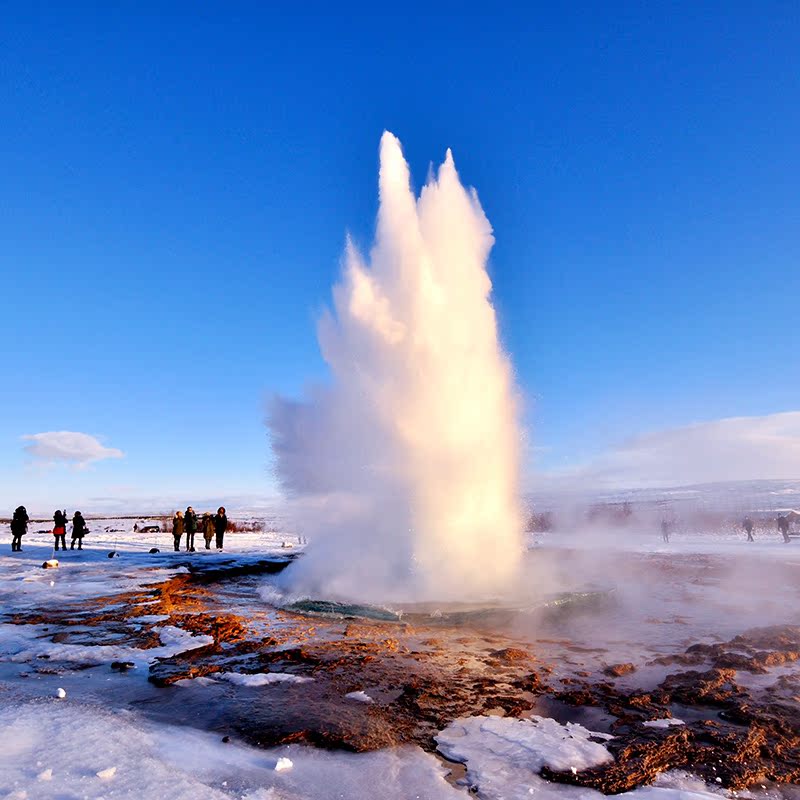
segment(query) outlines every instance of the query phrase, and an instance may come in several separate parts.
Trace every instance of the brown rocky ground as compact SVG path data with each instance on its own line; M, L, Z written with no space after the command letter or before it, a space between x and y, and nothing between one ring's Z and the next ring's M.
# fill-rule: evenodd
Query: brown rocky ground
M312 678L310 682L283 685L275 692L219 684L214 728L263 746L294 742L359 751L411 742L433 752L435 734L459 716L490 714L521 716L537 712L544 700L564 709L589 707L603 712L611 721L613 763L574 774L543 771L547 779L618 793L650 781L667 768L684 768L726 788L739 789L766 781L800 782L800 677L788 668L800 657L800 627L785 626L750 630L724 643L694 645L652 663L675 670L649 690L622 689L617 679L633 680L637 674L632 663L606 665L601 671L582 670L556 682L552 666L537 659L536 646L493 631L426 624L422 621L385 623L310 617L273 609L236 615L234 602L220 600L220 587L234 579L247 580L248 575L277 571L282 565L266 561L259 564L183 574L136 591L81 602L75 606L12 616L11 623L46 625L53 640L89 644L123 644L146 649L159 645L157 627L166 624L213 637L213 643L151 664L148 681L165 690L178 681L226 672L257 673L276 671ZM650 728L642 723L675 715L688 724L666 728ZM367 704L344 698L347 693L365 689L375 702ZM774 676L774 682L750 684L742 676ZM171 716L180 712L180 704L164 702ZM168 616L167 622L147 621L152 614ZM41 670L59 669L50 662L38 665Z

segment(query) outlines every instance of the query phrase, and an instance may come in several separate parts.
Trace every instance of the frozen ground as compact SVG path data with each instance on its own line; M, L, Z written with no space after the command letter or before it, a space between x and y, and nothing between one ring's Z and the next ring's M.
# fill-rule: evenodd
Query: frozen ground
M183 685L158 690L147 682L147 666L154 658L207 644L208 638L189 634L156 618L139 620L155 623L160 644L147 650L80 639L81 626L72 626L71 642L58 641L58 632L45 624L12 625L14 613L50 608L139 588L187 570L187 564L246 564L270 555L302 552L298 537L279 532L228 533L225 552L173 553L171 534L133 534L133 520L91 520L84 550L59 553L60 568L45 571L40 564L52 555L52 536L34 523L20 553L11 554L7 529L0 531L0 797L57 800L115 798L238 798L249 800L297 800L301 798L466 798L468 785L484 800L528 798L586 800L602 797L594 791L549 783L536 775L542 765L580 769L608 758L601 736L539 716L523 720L493 717L459 719L438 734L440 754L466 766L462 776L431 754L412 746L359 755L297 746L258 750L234 739L226 744L209 723L211 712L199 714L193 727L177 727L144 712L168 693L187 692ZM536 535L526 568L532 596L589 586L613 587L615 600L599 622L597 615L535 623L522 615L509 624L515 635L528 639L559 664L555 678L578 670L599 671L610 662L631 661L638 671L622 681L655 682L663 677L664 667L647 666L653 657L690 641L723 639L753 624L798 622L800 542L784 545L776 536L748 545L741 534L684 534L665 546L653 532L622 534ZM686 800L693 797L718 797L722 792L685 774L667 771L655 785L631 792L642 800ZM283 692L296 682L273 673L253 676L228 673L217 679L195 679L191 692L225 686L225 691ZM126 675L110 669L111 661L128 661L134 666ZM367 691L352 691L353 704L371 706ZM256 591L242 603L263 603ZM63 668L47 670L47 662L58 662ZM775 788L758 793L779 795ZM779 792L792 797L791 786Z

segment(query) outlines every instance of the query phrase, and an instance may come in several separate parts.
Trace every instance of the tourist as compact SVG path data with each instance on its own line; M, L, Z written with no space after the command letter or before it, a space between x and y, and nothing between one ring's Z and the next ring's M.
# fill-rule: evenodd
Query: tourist
M184 521L182 512L178 509L173 519L173 529L174 549L175 553L180 551L180 543L184 530Z
M787 516L781 515L777 519L778 528L782 535L785 543L790 543L789 530L790 524Z
M77 540L78 550L82 550L82 540L84 536L88 531L85 521L80 511L76 511L73 517L72 523L71 542L70 548L71 550L75 549L75 544Z
M747 534L747 541L751 542L755 542L753 535L754 523L752 519L748 516L744 518L742 525Z
M668 520L664 519L661 523L661 527L662 539L665 543L669 543L672 525Z
M211 549L211 542L214 537L215 530L213 516L209 513L204 513L202 519L202 530L205 543L205 549Z
M224 535L228 526L228 522L226 514L226 509L220 506L213 520L216 536L216 549L223 550Z
M186 551L195 552L194 541L198 523L196 514L191 506L188 506L184 515L184 527L186 534Z
M27 532L27 526L29 521L29 517L24 506L19 506L13 513L11 524L10 523L12 538L12 552L22 552L21 544L22 538Z
M53 515L54 527L53 532L55 543L54 551L59 551L59 543L62 549L66 551L66 541L65 539L67 520L66 510L56 510Z

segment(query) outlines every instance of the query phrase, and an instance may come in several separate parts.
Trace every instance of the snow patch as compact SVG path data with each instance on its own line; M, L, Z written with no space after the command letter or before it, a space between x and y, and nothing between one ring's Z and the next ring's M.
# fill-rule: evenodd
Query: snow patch
M438 748L447 759L468 764L471 770L474 763L483 777L492 772L499 775L510 769L517 771L522 770L528 775L539 773L544 765L556 771L582 770L612 761L613 757L604 745L591 739L611 739L610 735L590 731L576 723L562 724L552 719L536 716L528 720L490 716L479 716L457 720L436 736ZM485 782L481 778L479 786Z
M219 683L217 680L206 676L200 676L195 678L185 678L177 681L172 685L177 686L185 687L200 686L207 686Z
M29 663L43 657L51 661L87 664L103 664L115 661L131 661L136 666L145 667L157 658L171 657L185 651L211 644L214 638L207 635L196 636L172 625L154 629L159 635L162 646L145 650L121 645L93 645L54 643L46 629L40 625L14 625L5 623L0 625L0 658L17 663Z
M673 726L678 726L685 725L685 721L675 718L663 718L665 719L650 720L643 723L644 726L659 729L666 729Z
M312 678L277 672L249 674L232 672L220 673L221 678L237 685L243 686L256 687L276 683L304 683L312 681Z
M486 800L529 800L533 796L543 800L603 800L604 796L595 790L547 782L538 774L545 765L555 770L576 772L609 762L614 759L603 744L595 739L607 740L613 738L608 734L593 732L575 723L562 724L552 719L537 717L528 720L480 716L458 719L436 736L438 749L447 759L467 765L467 783ZM629 800L720 800L728 795L718 789L710 787L697 777L681 771L673 771L660 775L654 784L617 796Z
M366 703L372 703L374 702L373 698L363 691L353 691L345 695L346 698Z
M103 780L110 780L115 776L117 769L115 766L113 766L99 771L95 773L97 777Z
M113 713L104 707L57 703L53 699L5 704L0 709L0 728L3 732L3 746L0 750L0 797L18 800L64 800L71 797L92 800L182 800L358 800L373 800L377 797L435 800L464 800L464 793L445 782L446 771L436 758L412 746L363 754L327 752L297 745L266 750L254 748L236 742L222 743L218 734L148 722L134 713ZM41 755L47 754L47 770L30 768ZM38 777L49 773L51 780Z

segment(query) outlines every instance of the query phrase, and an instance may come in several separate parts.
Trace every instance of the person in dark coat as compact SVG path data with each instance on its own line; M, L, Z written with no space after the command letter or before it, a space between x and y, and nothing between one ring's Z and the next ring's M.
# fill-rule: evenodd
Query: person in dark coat
M73 517L72 523L73 525L71 536L71 541L70 550L74 549L77 540L78 549L82 551L82 540L85 534L88 532L85 520L80 511L76 511Z
M777 522L778 528L782 535L785 543L790 543L789 531L790 525L789 520L787 516L782 515L777 518Z
M180 544L181 538L184 532L184 521L182 511L177 511L173 519L173 527L174 549L176 552L180 552Z
M204 513L201 522L201 527L205 544L205 549L211 549L210 544L214 536L214 527L213 516L209 513Z
M27 527L29 522L29 518L25 506L20 506L14 511L10 525L12 537L12 552L22 552L21 544L22 538L27 532Z
M198 524L197 516L192 507L188 506L184 515L184 529L186 533L186 551L195 551L194 542L195 534L197 530Z
M752 519L748 516L742 521L743 528L747 534L747 541L753 542L755 541L753 535L754 523Z
M65 539L67 520L66 510L56 510L53 515L54 527L53 532L55 543L54 551L59 551L59 544L61 544L62 549L66 551L66 541Z
M226 514L226 510L224 507L220 507L213 519L213 522L216 535L216 547L221 550L223 549L224 535L228 526L228 522Z

